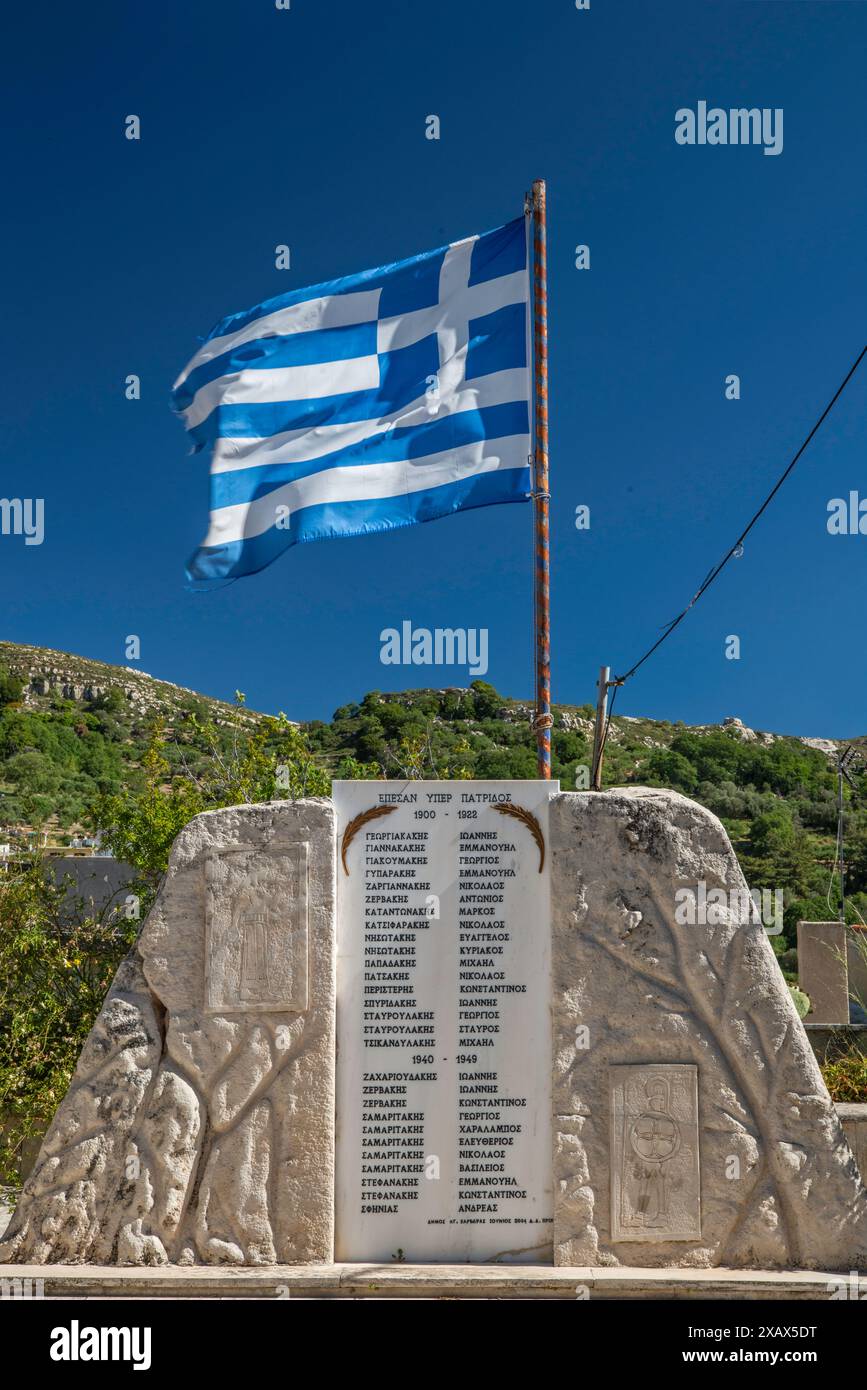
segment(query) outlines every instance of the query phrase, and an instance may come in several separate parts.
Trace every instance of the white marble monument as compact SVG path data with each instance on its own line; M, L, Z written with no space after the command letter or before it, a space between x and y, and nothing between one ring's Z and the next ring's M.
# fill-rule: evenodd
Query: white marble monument
M549 1263L578 1266L853 1270L867 1268L867 1193L722 824L703 808L674 793L645 789L561 794L552 782L335 783L334 800L283 801L201 814L176 839L167 878L134 949L117 973L0 1247L0 1260L29 1264L278 1265L376 1261ZM682 922L677 894L715 890L713 921Z

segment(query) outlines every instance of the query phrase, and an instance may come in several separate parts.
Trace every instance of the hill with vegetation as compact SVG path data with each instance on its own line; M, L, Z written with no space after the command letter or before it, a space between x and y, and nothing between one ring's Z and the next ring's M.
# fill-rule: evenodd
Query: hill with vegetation
M142 761L156 724L164 730L170 759L180 764L179 750L185 746L196 763L195 739L188 736L198 722L210 720L219 727L255 722L257 716L239 707L208 698L130 667L120 667L43 648L0 642L0 827L14 835L15 829L47 826L57 832L82 830L92 825L91 809L100 793L119 792L125 783L141 781Z
M427 689L391 694L374 691L336 710L331 720L294 724L248 710L241 696L233 706L140 673L39 648L0 643L0 826L5 837L46 826L54 843L83 830L98 830L106 807L144 794L149 778L164 788L196 788L196 795L173 809L176 820L200 805L223 804L228 794L287 795L279 759L305 757L306 778L313 768L320 791L330 777L425 777L532 778L537 774L529 705L501 696L488 682L476 681L468 688ZM723 820L752 887L785 890L787 939L797 919L836 916L839 888L833 872L836 855L836 742L750 730L736 719L705 727L615 715L611 722L604 767L604 784L670 787L700 801ZM593 707L586 704L555 706L552 739L553 774L566 790L580 786L592 752ZM850 920L867 917L867 802L846 788L846 857ZM246 783L233 784L231 768L254 738L256 764ZM270 758L271 782L261 780Z

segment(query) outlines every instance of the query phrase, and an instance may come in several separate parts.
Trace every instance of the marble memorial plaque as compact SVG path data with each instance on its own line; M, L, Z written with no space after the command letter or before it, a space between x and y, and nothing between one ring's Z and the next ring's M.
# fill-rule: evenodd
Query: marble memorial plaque
M611 1132L611 1236L613 1241L655 1241L700 1240L701 1230L697 1066L689 1064L618 1065L609 1068Z
M388 1261L400 1251L409 1262L551 1259L553 1206L552 1171L548 799L560 787L545 781L334 782L333 794L338 816L338 999L336 1259Z
M308 1008L307 843L298 843L275 855L239 848L211 856L206 866L206 961L205 1006L208 1013L304 1011Z

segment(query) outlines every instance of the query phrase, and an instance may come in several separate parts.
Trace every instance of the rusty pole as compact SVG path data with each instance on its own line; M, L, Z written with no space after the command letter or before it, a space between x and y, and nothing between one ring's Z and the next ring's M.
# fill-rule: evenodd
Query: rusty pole
M593 790L602 790L602 763L604 750L608 692L610 684L610 667L604 666L600 668L594 732L594 747L591 785Z
M534 588L535 712L533 725L536 736L538 776L543 779L551 778L551 725L550 636L550 554L549 531L547 290L546 233L546 183L542 179L533 181L530 203L533 229L533 285L535 444L533 479L535 546Z

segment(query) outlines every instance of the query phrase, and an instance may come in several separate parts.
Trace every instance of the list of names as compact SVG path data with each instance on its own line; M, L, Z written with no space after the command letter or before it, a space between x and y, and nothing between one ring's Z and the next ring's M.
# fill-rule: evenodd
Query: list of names
M348 1260L460 1261L545 1258L551 1249L550 980L547 803L556 782L350 782L334 782L338 821L337 1259Z

